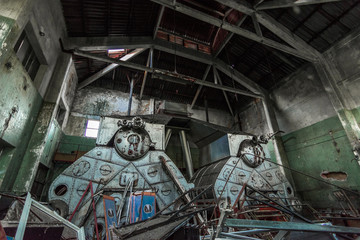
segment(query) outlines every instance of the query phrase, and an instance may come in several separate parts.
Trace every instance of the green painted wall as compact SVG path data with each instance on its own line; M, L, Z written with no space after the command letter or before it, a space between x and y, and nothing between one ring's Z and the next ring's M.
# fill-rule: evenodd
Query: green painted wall
M360 167L354 159L354 156L348 139L339 119L335 116L286 135L282 138L287 156L289 161L290 167L301 172L308 174L317 178L322 179L320 175L324 171L340 171L345 172L348 176L347 181L325 180L331 183L354 190L360 190L360 179L359 177ZM305 201L310 202L313 207L321 208L332 207L340 207L339 204L333 196L333 192L336 188L304 176L293 172L293 176L296 186L296 190ZM356 202L358 198L354 197L351 199Z
M88 151L92 149L96 146L96 140L95 138L91 138L76 136L72 136L63 134L63 135L59 144L58 148L58 152L67 154L71 154L76 151Z
M0 137L2 141L8 143L0 157L0 190L10 191L19 170L35 125L37 117L42 105L42 99L29 76L14 52L12 46L18 33L18 29L13 20L0 16L0 84L1 88L0 101Z
M17 176L13 186L12 185L12 190L19 193L24 192L30 191L33 182L36 174L39 163L41 163L50 168L52 167L52 159L58 143L60 139L62 133L61 129L56 120L52 119L52 114L55 107L55 103L44 103L42 108L38 116L36 124L31 136L31 138L27 148Z

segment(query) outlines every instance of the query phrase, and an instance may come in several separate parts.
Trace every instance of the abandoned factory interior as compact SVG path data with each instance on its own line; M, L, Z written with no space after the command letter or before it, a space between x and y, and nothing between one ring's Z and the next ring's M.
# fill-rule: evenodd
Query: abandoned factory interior
M360 240L360 0L0 0L0 240L156 240L217 240L237 239L296 240Z

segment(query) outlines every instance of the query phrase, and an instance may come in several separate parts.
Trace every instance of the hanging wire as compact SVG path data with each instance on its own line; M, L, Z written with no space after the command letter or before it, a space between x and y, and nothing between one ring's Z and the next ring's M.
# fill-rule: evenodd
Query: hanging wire
M291 171L305 176L311 178L315 180L329 185L340 189L351 193L356 195L360 196L360 193L352 190L348 188L342 187L332 183L326 181L310 175L294 169L283 165L272 161L270 158L264 158L260 157L263 161L267 161L268 162L282 167ZM251 155L255 156L254 154L248 153L247 154L247 155Z
M176 56L177 50L177 42L176 35L174 35L175 47L174 62L174 72L177 73L177 54ZM175 17L176 19L176 12L174 8L173 13L174 13L173 16L173 20L174 32L177 32L175 31L176 29L176 22Z
M233 85L234 89L235 87L235 85L233 76L235 65L233 64L230 65L230 61L227 49L227 45L229 44L226 44L225 47L225 52L227 61L229 66L231 66L231 77L230 75ZM238 102L238 97L236 93L234 93L236 101Z
M267 55L264 47L263 50L266 62L268 66L268 69L270 73L271 79L274 87L276 84L274 76L269 60L268 55ZM270 51L269 49L268 51Z

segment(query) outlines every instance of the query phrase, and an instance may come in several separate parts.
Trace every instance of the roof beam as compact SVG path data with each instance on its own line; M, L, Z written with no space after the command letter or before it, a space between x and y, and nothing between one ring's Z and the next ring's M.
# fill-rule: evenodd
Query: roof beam
M317 51L299 37L297 36L288 29L279 23L274 19L265 13L263 12L255 12L254 15L257 21L276 35L280 38L303 54L303 59L308 61L313 62L317 61L318 57ZM225 0L227 1L219 0L214 0L229 7L231 7L241 12L246 6L241 2L234 0ZM292 53L287 52L290 54ZM282 49L277 49L280 50Z
M152 1L170 8L174 10L189 16L208 23L241 36L247 38L265 45L304 59L308 61L314 60L308 54L304 54L296 49L290 47L267 38L261 37L256 34L249 31L236 26L227 22L222 21L222 20L204 13L195 9L189 7L180 3L169 0L150 0ZM238 4L238 8L244 9L243 4ZM231 0L225 1L227 2ZM221 1L223 5L224 3Z
M342 1L340 0L274 0L270 1L265 1L257 6L256 9L259 10L274 9L279 8L283 8L301 6L305 5L318 4L331 2Z
M164 11L164 6L161 6L161 9L160 9L156 25L155 26L153 34L153 39L155 39L160 25L161 21Z
M262 90L260 86L236 70L232 68L227 64L221 60L213 57L201 52L192 49L186 48L180 45L157 39L153 40L148 37L148 41L144 41L144 37L138 37L140 38L133 37L134 41L135 41L134 46L138 46L139 41L143 41L144 46L152 47L155 49L180 56L189 59L210 65L215 65L217 69L221 71L234 80L251 91L256 94L262 94ZM74 49L77 48L80 50L86 50L90 51L95 50L104 50L115 47L119 47L124 46L125 43L128 48L134 48L129 42L128 38L119 37L117 41L114 37L109 39L106 37L101 38L95 37L97 38L87 38L83 39L79 38L68 38L67 41L66 46L70 46ZM146 72L146 69L141 70Z
M273 18L264 12L257 12L255 14L258 21L261 24L290 45L302 52L311 58L310 62L314 62L318 60L318 52L302 39L278 22Z
M201 85L200 85L197 90L193 100L190 106L190 109L192 109L196 102L199 95L201 91L203 86ZM210 70L211 66L212 65L208 65L203 76L202 80L205 81L206 81L206 79Z
M232 116L234 116L234 112L233 111L229 100L227 94L223 89L222 91L224 96L228 107L230 112ZM218 82L220 86L223 86L222 80L221 79L218 73L218 72L214 66L213 70L214 74L214 79L216 79L218 80L214 82Z
M110 63L115 63L121 66L137 70L143 71L147 71L152 73L152 77L154 77L168 81L175 82L181 84L195 84L209 87L235 93L242 95L258 98L262 98L262 95L256 94L246 91L234 88L224 86L220 86L216 84L184 75L180 74L176 74L172 72L166 70L149 67L134 63L122 61L108 57L100 56L92 53L88 53L80 50L74 50L73 54L93 59Z
M79 82L78 89L81 89L87 86L101 77L105 75L119 66L118 64L114 63L112 63L106 67L88 78L80 83ZM118 60L123 61L127 61L138 55L142 52L146 50L146 48L138 48L122 57Z
M144 73L141 89L139 98L141 101L143 94L143 92L145 88L146 81L148 73L148 71L145 71ZM152 68L153 66L153 48L151 48L149 52L149 53L146 66Z
M225 39L214 55L216 57L220 54L223 49L231 39L232 38L234 34L233 32L229 32ZM243 15L236 25L238 27L240 27L246 19L248 15Z
M261 37L263 37L260 25L257 19L257 16L254 14L251 15L255 30L257 35Z
M156 72L152 74L152 78L156 78L167 81L177 83L182 85L192 83L190 84L195 84L212 88L227 91L225 92L230 92L235 93L241 95L257 98L264 98L260 95L254 94L250 92L230 87L224 86L210 82L194 78L188 78L187 80L181 77L178 77L167 74L165 74L158 72Z
M64 47L67 49L78 49L84 51L104 51L112 48L116 49L125 48L123 49L146 48L150 48L152 44L152 37L114 37L111 36L107 37L74 37L66 38L64 42Z
M220 2L219 3L234 9L236 9L239 11L248 15L252 15L255 11L249 3L245 0L235 0L237 1L229 0L214 0L218 2ZM236 7L238 8L235 8Z

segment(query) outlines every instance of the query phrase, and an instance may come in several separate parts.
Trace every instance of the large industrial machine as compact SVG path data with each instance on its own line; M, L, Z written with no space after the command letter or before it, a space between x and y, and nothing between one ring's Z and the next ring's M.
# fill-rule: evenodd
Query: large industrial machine
M295 197L293 188L278 165L270 161L270 155L267 143L268 139L263 136L259 137L243 134L227 134L226 136L229 149L229 156L223 158L217 161L208 164L199 169L195 174L191 180L196 186L213 185L212 191L207 192L207 198L225 202L228 205L234 206L241 201L243 207L256 202L256 197L260 196L257 191L264 193L271 198L276 198L285 205L290 206L296 211L301 211L301 202ZM243 196L247 193L253 196L253 200L245 200ZM250 193L245 191L248 187L257 190Z
M198 233L213 239L220 236L224 224L234 228L230 223L225 222L224 218L239 219L250 219L278 221L290 221L294 216L305 221L312 222L301 215L304 205L295 197L293 188L278 165L271 161L268 146L269 137L251 135L243 133L223 133L219 135L220 130L204 131L199 128L192 131L205 132L210 136L205 142L204 137L199 137L202 151L210 154L205 157L207 163L197 170L188 182L175 164L165 153L165 124L146 122L138 117L131 119L102 118L96 147L77 160L56 178L49 188L49 203L62 216L78 226L84 226L87 239L165 239L181 227L190 224ZM265 239L271 239L273 235L269 234Z
M92 212L91 194L83 194L91 181L94 195L106 195L114 198L117 208L118 224L124 224L129 223L129 194L139 191L145 191L156 194L156 207L150 210L156 213L156 208L160 210L169 204L182 193L178 190L186 191L193 188L194 184L188 183L180 171L164 152L164 125L146 123L141 119L137 117L130 120L121 120L109 118L103 119L99 136L97 142L98 146L84 155L57 177L52 184L49 190L49 200L51 205L64 217L72 216L71 221L79 226L85 225L85 232L92 237L96 227L99 234L105 237L105 213L102 199L97 198L95 209L97 226L94 223L94 216ZM174 210L175 206L170 206L165 212ZM167 173L164 169L164 165L169 168Z

